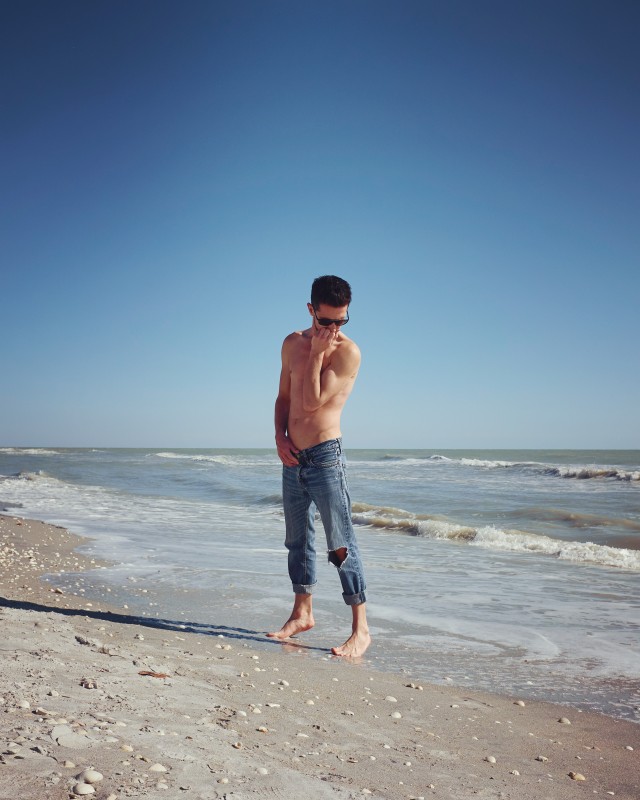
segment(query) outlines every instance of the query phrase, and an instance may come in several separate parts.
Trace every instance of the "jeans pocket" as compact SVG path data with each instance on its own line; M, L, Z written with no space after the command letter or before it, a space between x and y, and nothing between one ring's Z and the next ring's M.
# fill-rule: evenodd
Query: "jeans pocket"
M338 467L341 461L340 456L337 452L329 452L321 454L315 456L312 463L314 467L322 469L329 468L333 468Z

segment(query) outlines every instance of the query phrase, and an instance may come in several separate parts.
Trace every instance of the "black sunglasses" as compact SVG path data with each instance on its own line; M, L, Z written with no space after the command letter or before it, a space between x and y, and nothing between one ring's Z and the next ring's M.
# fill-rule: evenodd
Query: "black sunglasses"
M346 324L349 320L349 315L347 311L347 319L340 319L318 318L316 312L315 307L313 310L314 316L318 324L323 327L328 327L335 324L336 326L340 327Z

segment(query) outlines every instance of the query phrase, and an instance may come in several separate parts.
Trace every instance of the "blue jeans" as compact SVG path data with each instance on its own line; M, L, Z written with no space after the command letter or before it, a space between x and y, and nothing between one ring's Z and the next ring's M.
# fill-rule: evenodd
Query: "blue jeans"
M364 574L351 519L351 505L346 474L346 464L340 439L332 439L297 453L299 465L294 467L283 466L283 499L286 529L285 545L288 550L288 566L294 594L311 594L316 584L315 509L319 511L326 536L329 561L337 566L343 590L345 604L356 605L366 602ZM346 547L347 557L340 563L335 551Z

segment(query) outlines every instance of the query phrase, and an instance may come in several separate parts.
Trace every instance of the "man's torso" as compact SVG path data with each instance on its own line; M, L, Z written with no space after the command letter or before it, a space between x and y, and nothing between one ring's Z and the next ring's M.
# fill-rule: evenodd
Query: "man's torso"
M340 424L341 413L355 382L356 375L346 384L344 388L314 412L305 411L303 404L303 388L304 378L308 363L312 339L303 332L295 332L285 339L285 351L290 374L290 406L287 430L289 436L297 448L305 449L331 439L335 439L341 437ZM339 345L333 346L324 353L321 375L333 366L338 366L340 360L346 357L349 348L357 350L356 344L341 333Z

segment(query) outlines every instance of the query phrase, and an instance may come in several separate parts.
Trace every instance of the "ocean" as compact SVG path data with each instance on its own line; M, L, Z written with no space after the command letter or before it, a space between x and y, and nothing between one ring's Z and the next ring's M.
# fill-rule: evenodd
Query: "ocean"
M640 451L350 450L345 440L355 527L367 576L368 616L374 643L362 661L373 668L405 673L408 680L443 683L562 703L640 722ZM263 637L265 631L278 629L288 616L293 598L288 578L281 499L281 467L274 450L0 448L0 511L58 524L92 539L81 550L110 565L78 576L47 577L86 598L107 600L142 618L215 635L233 636L262 648L283 647ZM299 639L308 658L328 658L328 648L345 640L350 632L350 611L343 603L336 569L326 562L324 536L319 525L319 585L313 601L317 628Z

